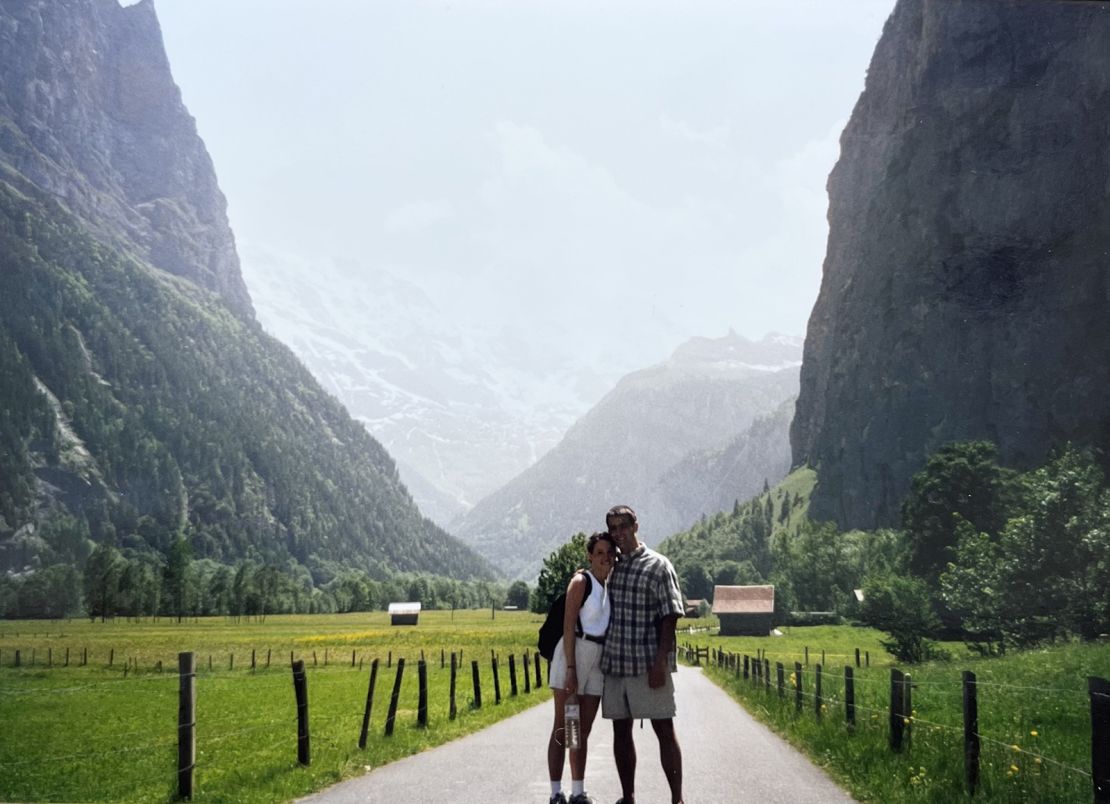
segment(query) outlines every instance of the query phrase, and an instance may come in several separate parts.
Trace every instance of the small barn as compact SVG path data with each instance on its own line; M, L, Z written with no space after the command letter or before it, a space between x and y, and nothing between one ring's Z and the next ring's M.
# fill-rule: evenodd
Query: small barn
M391 617L391 625L395 626L400 625L417 625L421 607L421 602L395 602L389 604L388 610Z
M757 585L755 586L715 586L714 591L712 611L720 620L720 635L768 636L773 628L774 598L774 585Z

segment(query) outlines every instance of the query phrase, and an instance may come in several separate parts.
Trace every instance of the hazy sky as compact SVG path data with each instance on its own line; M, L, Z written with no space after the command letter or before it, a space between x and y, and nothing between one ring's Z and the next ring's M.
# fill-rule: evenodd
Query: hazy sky
M391 271L430 289L444 317L466 323L498 322L522 340L535 332L539 354L565 330L633 369L654 362L691 335L720 336L730 328L755 339L772 330L802 335L818 288L827 230L825 180L838 154L837 138L858 98L871 53L895 0L755 0L646 2L488 0L450 3L350 0L155 0L175 78L212 155L241 249L248 286L268 254L334 270Z

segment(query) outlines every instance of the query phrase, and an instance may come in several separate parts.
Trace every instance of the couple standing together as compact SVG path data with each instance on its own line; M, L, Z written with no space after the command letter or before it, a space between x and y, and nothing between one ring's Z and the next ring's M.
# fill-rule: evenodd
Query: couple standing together
M632 732L634 719L650 719L660 746L661 763L671 790L672 802L682 802L682 757L673 726L675 699L671 675L675 644L675 624L684 611L675 570L669 560L638 541L638 521L632 508L620 504L606 512L606 532L594 533L587 541L589 569L574 575L567 588L563 634L552 659L549 684L554 691L555 719L548 745L548 769L552 787L551 804L568 804L561 782L564 760L564 707L569 696L576 695L580 704L581 722L580 748L570 750L572 789L569 804L592 804L583 787L588 737L600 702L603 717L613 721L615 761L623 793L617 804L634 804L636 755Z

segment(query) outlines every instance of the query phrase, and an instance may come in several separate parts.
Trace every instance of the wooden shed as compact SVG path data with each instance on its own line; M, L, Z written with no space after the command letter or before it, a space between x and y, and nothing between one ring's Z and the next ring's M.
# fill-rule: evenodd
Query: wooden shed
M395 626L400 625L417 625L421 606L421 602L396 602L389 604L388 610L391 617L391 625Z
M712 611L720 619L720 635L768 636L773 628L774 598L774 585L759 585L757 586L715 586Z

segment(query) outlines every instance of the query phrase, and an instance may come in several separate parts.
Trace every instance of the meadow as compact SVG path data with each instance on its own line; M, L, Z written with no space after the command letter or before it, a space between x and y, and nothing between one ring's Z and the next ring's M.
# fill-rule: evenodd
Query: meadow
M1069 643L985 659L971 654L959 643L944 644L952 659L910 666L898 664L881 647L879 631L845 626L786 628L782 637L763 638L710 636L706 633L680 636L679 643L754 657L761 649L771 663L771 689L742 678L742 671L711 664L705 672L754 715L807 754L860 801L948 803L960 799L993 802L1088 802L1092 800L1090 699L1087 690L1087 676L1110 676L1110 644ZM981 760L980 785L972 800L965 789L961 672L968 669L977 675ZM890 669L894 666L912 675L913 710L906 719L907 737L899 754L889 746ZM852 666L855 679L856 726L849 729L844 716L844 666ZM821 718L817 718L814 680L816 667L824 651ZM794 662L802 662L802 710L795 709ZM779 698L775 673L778 661L785 665L785 695ZM870 666L855 667L855 648L860 648L863 666L869 653ZM736 761L743 763L742 747Z
M178 623L170 619L96 622L85 620L0 622L0 741L0 801L171 801L176 796L178 651L193 651L196 657L197 758L193 801L271 802L290 799L480 729L549 698L549 690L534 687L534 648L541 617L527 612L424 611L417 626L391 626L388 613L271 616L263 619L204 618ZM306 663L310 709L311 763L307 768L297 764L296 714L290 656ZM368 742L364 751L357 747L373 659L379 662ZM394 733L386 738L384 725L399 658L406 659ZM428 670L428 726L417 726L418 664L422 651ZM457 717L449 718L450 655L461 657L456 689ZM473 709L472 660L479 661L482 707ZM498 657L501 702L496 704L491 655ZM508 656L515 657L518 695L512 696ZM526 693L522 664L527 653L532 687Z

